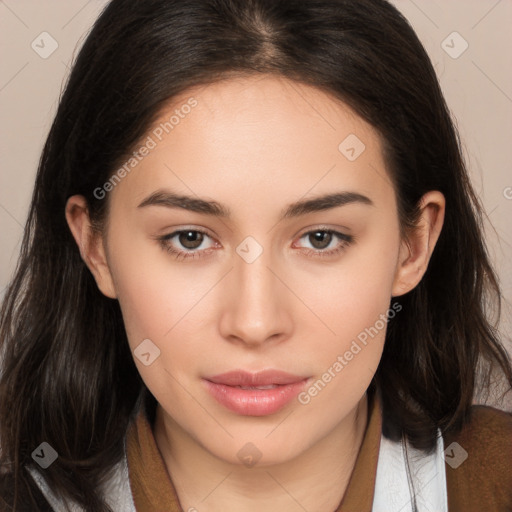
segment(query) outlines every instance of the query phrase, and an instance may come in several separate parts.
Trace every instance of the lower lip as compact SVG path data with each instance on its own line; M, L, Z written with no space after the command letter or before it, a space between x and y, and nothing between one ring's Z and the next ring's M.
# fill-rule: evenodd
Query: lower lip
M228 409L239 414L249 416L263 416L272 414L277 412L283 408L297 396L305 386L308 379L303 380L295 383L284 385L279 385L275 388L256 390L248 390L226 385L214 383L208 380L204 380L208 391L217 401Z

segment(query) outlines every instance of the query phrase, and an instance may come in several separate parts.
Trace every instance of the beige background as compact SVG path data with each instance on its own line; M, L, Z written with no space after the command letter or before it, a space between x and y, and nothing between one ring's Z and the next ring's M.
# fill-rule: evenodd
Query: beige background
M474 184L487 212L487 236L492 259L498 271L506 301L503 313L502 329L509 344L512 328L510 300L512 295L512 230L510 226L512 207L512 53L512 0L393 0L395 4L411 23L431 56L448 103L457 121ZM0 188L0 299L15 267L38 161L71 61L93 22L105 4L105 0L0 0L0 35L2 65L0 71L0 151L1 157ZM59 47L45 59L30 46L39 43L39 52L51 50L51 36ZM468 48L459 55L467 41Z

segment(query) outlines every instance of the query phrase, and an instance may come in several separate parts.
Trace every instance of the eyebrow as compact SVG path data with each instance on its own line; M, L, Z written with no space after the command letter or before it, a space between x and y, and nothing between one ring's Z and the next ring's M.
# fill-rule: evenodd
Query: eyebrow
M206 215L230 219L231 213L229 209L215 201L207 200L195 197L177 194L167 190L160 190L151 194L138 205L138 209L149 206L162 206L170 208L178 208ZM355 203L374 206L373 200L364 195L359 193L347 191L342 191L295 202L286 206L281 214L281 219L291 218L315 212L322 211L346 205Z

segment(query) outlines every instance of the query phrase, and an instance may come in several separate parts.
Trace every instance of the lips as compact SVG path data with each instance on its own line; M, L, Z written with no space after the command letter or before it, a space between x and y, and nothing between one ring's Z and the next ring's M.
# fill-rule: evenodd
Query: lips
M236 370L203 379L207 391L222 405L228 409L241 415L254 416L262 416L272 414L280 410L285 406L305 387L308 377L299 376L277 370L268 370L252 373L241 370Z

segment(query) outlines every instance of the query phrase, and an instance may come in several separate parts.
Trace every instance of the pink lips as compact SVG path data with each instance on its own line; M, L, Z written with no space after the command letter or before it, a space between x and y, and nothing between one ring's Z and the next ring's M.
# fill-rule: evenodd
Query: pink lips
M276 370L266 370L255 373L251 373L241 370L237 370L203 379L209 393L221 404L230 410L242 415L255 416L262 416L272 414L280 410L294 398L304 387L308 378L294 375Z

